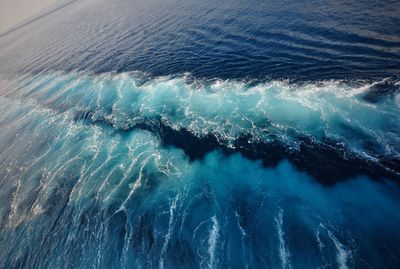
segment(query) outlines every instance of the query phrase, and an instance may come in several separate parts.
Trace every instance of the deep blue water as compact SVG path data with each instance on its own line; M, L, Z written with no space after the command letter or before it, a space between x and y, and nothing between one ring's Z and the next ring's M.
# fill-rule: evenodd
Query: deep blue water
M184 1L78 0L54 6L16 28L0 36L0 268L341 268L400 268L400 1Z

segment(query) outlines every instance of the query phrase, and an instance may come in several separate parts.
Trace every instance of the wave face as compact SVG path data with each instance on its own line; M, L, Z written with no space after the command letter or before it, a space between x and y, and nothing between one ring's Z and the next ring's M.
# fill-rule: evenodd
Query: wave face
M91 266L103 268L223 268L227 267L250 268L396 268L399 264L400 221L399 158L400 132L398 83L386 80L373 83L359 81L348 83L337 81L297 84L286 81L251 83L228 80L199 80L192 77L149 77L139 73L89 75L82 73L54 73L20 76L1 81L0 162L0 244L4 246L0 252L0 268L31 267L81 268ZM376 95L376 88L388 87L395 89Z

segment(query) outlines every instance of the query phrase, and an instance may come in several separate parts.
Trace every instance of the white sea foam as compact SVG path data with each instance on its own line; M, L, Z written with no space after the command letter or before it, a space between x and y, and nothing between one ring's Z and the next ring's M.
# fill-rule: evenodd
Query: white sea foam
M208 244L208 248L209 260L208 265L210 269L215 268L216 266L217 261L216 252L218 244L220 227L216 215L214 215L211 219L212 223L212 227L209 235Z
M331 231L327 230L329 236L333 242L336 248L337 252L337 262L340 269L348 269L348 260L351 259L351 252L337 239Z
M167 233L165 236L164 242L162 246L159 263L159 268L164 268L164 256L168 246L171 237L173 232L175 218L177 206L177 204L180 198L179 192L171 202L170 204L169 215L168 228Z
M127 129L145 119L160 118L174 129L185 128L200 137L211 133L228 146L232 146L232 141L243 133L250 132L255 140L267 141L273 133L278 136L282 143L290 143L293 150L297 148L290 134L292 130L320 141L325 138L342 141L352 149L355 154L362 154L373 159L373 154L400 155L400 142L398 134L400 131L399 106L370 104L359 96L374 85L385 83L386 80L370 83L358 82L357 86L341 81L330 81L314 83L294 84L287 81L273 81L256 84L247 84L243 82L218 80L213 82L189 83L185 77L156 77L143 84L139 75L134 73L114 74L105 74L97 76L90 76L79 73L66 74L62 73L46 74L45 79L52 81L52 86L46 84L42 87L37 87L34 94L23 87L16 93L8 92L18 98L33 98L43 105L64 111L85 111L93 121L106 120L116 128ZM21 84L44 80L43 76L22 79ZM397 104L398 100L383 96L386 101ZM57 91L48 91L54 87Z
M288 269L292 268L292 266L290 260L290 252L286 244L285 237L285 233L283 229L283 209L281 209L278 214L274 219L276 224L276 228L278 233L279 243L279 252L281 261L281 265L283 269Z

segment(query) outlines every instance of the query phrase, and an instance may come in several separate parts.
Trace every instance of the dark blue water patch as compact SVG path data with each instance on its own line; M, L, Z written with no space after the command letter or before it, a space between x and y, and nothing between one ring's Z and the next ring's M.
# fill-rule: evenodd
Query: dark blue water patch
M398 84L394 83L388 79L386 79L379 83L374 84L364 95L363 93L363 99L372 103L377 103L382 100L385 96L395 96L399 91Z
M309 137L300 134L293 130L293 135L300 144L300 148L295 151L291 150L280 138L273 134L269 134L275 138L270 142L257 141L251 133L243 133L232 143L233 147L226 146L228 141L223 141L213 134L209 134L204 136L197 136L188 130L184 128L177 129L172 127L171 123L166 122L160 118L148 119L143 120L123 129L118 129L113 122L106 119L93 118L94 112L81 111L74 116L74 120L86 122L88 124L93 124L112 129L122 133L138 130L143 130L150 131L158 137L164 146L173 146L183 150L186 155L193 161L202 158L212 151L218 150L228 155L240 153L244 156L253 160L261 160L265 167L275 166L284 159L288 159L295 165L297 169L305 171L314 177L320 182L328 185L363 174L375 179L385 178L394 180L395 182L400 183L400 161L397 157L385 156L375 156L379 161L372 161L353 154L343 143L326 138L321 143L316 141Z
M79 70L92 73L139 71L146 72L154 76L190 73L197 77L233 79L265 79L290 78L296 80L341 79L375 79L389 77L398 77L400 62L400 6L397 1L367 2L341 1L337 3L314 1L300 4L296 1L249 2L245 1L225 1L217 3L210 1L145 1L94 1L86 0L68 5L0 38L1 45L2 72L36 72L54 70L75 71Z

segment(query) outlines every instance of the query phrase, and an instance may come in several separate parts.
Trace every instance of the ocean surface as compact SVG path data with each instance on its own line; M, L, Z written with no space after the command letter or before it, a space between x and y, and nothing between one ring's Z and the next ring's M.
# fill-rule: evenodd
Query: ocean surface
M275 1L77 0L62 2L0 36L0 268L281 268L285 269L346 268L400 269L400 1L327 1Z

